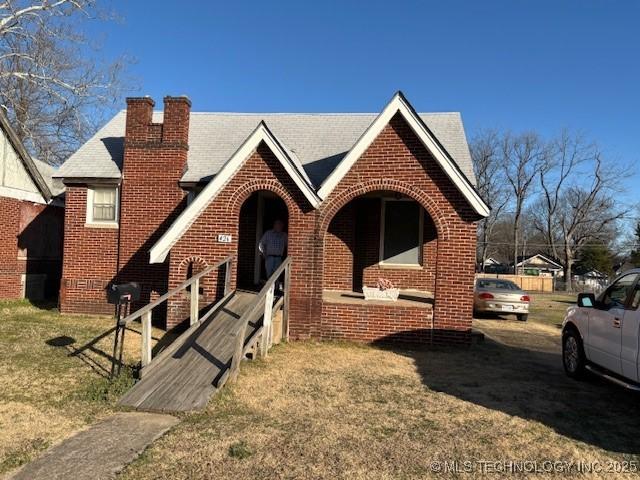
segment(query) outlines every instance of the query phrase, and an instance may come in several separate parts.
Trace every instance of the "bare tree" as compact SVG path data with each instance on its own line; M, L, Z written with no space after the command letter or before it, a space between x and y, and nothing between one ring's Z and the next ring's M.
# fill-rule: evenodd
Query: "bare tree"
M533 219L534 227L545 236L549 253L556 259L560 258L558 243L562 241L557 223L559 210L562 206L563 195L569 183L573 181L579 167L594 158L595 145L587 143L581 135L573 135L567 130L563 130L559 137L550 142L539 173L539 180L541 193L534 209Z
M478 191L482 197L492 208L489 216L481 220L478 225L478 255L481 268L484 272L484 267L489 251L490 243L496 224L501 217L510 199L504 180L500 172L500 136L496 131L487 130L474 137L470 145L470 149L473 161Z
M106 18L96 5L95 0L0 0L0 103L5 106L20 138L35 156L52 164L61 162L94 132L119 99L124 84L121 80L126 61L120 59L114 62L102 64L98 59L98 48L80 33L79 23L89 19Z
M513 213L513 257L514 273L516 273L519 253L518 247L520 232L520 224L523 211L534 189L535 181L539 171L545 163L546 147L544 143L536 133L525 133L518 135L506 134L501 141L501 169L512 199Z
M557 222L562 241L565 283L568 291L571 287L572 269L581 248L589 242L601 242L608 243L614 236L617 230L619 221L625 218L630 212L632 207L619 207L614 198L620 176L620 170L603 162L602 154L596 149L594 153L592 180L586 186L576 185L568 187L561 197L559 209L557 213Z

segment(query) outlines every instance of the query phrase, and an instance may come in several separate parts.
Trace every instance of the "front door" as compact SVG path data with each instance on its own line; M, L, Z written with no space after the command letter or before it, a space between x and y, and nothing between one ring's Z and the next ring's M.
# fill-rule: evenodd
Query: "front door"
M622 277L609 287L601 296L594 309L589 312L589 324L586 342L587 355L590 360L598 365L618 374L622 374L621 354L622 342L622 327L630 295L638 278L638 274L630 274Z

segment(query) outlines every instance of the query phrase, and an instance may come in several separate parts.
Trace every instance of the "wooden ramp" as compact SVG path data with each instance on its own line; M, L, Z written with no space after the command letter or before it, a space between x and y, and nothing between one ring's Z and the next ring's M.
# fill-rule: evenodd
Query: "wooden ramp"
M258 295L252 292L236 291L230 297L216 312L184 333L168 349L145 368L143 378L126 393L119 403L120 405L146 411L165 412L191 411L204 408L212 395L223 386L230 372L237 343L236 339L240 332L244 333L243 349L257 337L262 326L262 310L249 319L245 329L241 318L256 304Z

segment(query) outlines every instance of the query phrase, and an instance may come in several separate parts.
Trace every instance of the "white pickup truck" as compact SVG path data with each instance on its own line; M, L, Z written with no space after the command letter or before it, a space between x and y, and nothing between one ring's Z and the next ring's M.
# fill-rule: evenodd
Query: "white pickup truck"
M563 360L565 371L570 377L579 378L588 370L624 387L634 390L640 390L639 352L640 330L640 269L628 271L621 275L596 298L593 294L579 294L576 306L569 308L563 323L562 334Z

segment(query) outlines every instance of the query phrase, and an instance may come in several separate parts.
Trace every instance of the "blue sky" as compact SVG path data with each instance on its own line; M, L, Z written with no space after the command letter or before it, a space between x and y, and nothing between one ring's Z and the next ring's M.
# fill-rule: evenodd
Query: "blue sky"
M536 130L548 136L565 127L582 131L601 144L607 154L625 164L640 161L640 1L573 0L537 1L323 1L222 2L214 1L112 1L111 7L123 17L120 23L92 23L90 33L103 39L105 57L127 55L137 59L131 70L141 88L134 95L149 94L160 104L164 95L188 94L195 110L206 111L320 112L379 111L396 90L402 90L418 111L461 111L470 137L481 128ZM640 201L640 191L632 197ZM630 187L638 180L627 180Z

